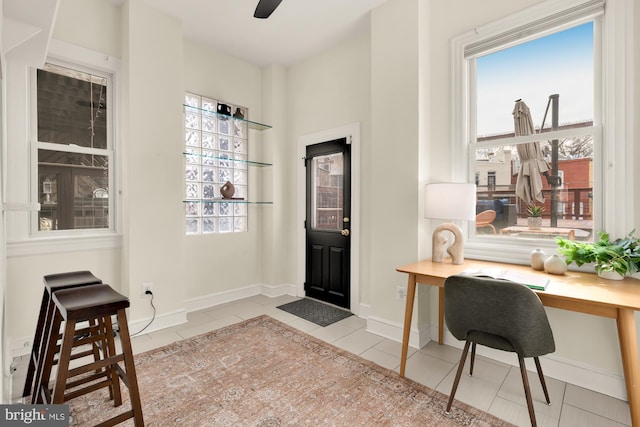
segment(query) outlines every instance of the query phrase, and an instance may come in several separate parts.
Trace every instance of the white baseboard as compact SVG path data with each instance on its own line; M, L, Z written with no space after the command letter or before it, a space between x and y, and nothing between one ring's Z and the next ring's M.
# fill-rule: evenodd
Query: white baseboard
M620 374L607 372L591 366L551 354L540 358L545 375L559 380L622 400L626 400L626 392L624 379ZM258 284L208 295L184 301L185 309L157 316L149 327L145 329L145 333L151 332L185 323L187 313L209 308L226 303L257 295L272 297L287 295L297 296L297 287L291 284L275 285ZM400 343L403 335L403 324L376 316L370 315L370 305L360 303L360 307L351 308L355 315L367 319L367 331ZM408 346L418 349L424 347L429 341L437 339L438 331L437 321L427 325L417 325L412 327ZM480 346L477 354L517 367L517 359L508 353ZM11 353L13 357L29 354L31 350L30 342L33 337L22 337L12 341ZM135 333L147 325L150 318L129 322L130 335ZM453 347L462 348L463 344L450 334L445 328L444 343Z
M191 312L211 308L218 305L235 301L257 295L264 295L270 297L276 297L284 295L289 295L296 296L296 286L291 284L275 285L256 284L244 287L206 295L196 298L185 300L185 308L187 312Z
M147 333L182 324L187 322L186 312L184 309L170 313L166 313L155 317L152 323L143 332ZM12 358L30 354L32 349L32 344L33 336L27 336L12 340L11 347L11 352ZM129 334L133 335L147 326L151 320L151 318L141 319L143 320L130 321L128 322Z
M367 332L369 332L398 342L402 342L403 332L403 323L395 322L375 316L369 316L367 319ZM429 327L424 326L420 327L412 326L409 339L409 346L417 349L421 348L431 340L431 332Z
M155 317L150 325L144 329L144 333L153 332L170 327L179 325L187 322L187 313L199 310L213 307L217 305L234 301L252 296L261 294L270 297L276 297L284 295L296 296L296 286L291 284L275 285L257 284L242 288L206 295L202 297L186 300L184 302L184 309L169 313L162 314ZM12 358L30 354L33 336L26 336L11 340L11 352ZM145 328L151 319L149 318L128 322L130 336Z
M131 337L138 334L144 329L144 334L179 325L187 322L187 313L184 309L170 313L166 313L155 317L150 325L149 322L153 319L150 318L128 322L129 333Z
M570 384L623 400L627 401L624 377L617 373L608 372L592 366L550 354L540 358L545 376L563 381ZM367 320L367 331L398 342L402 342L403 330L403 324L374 316L370 316ZM437 340L438 332L438 322L432 322L428 327L422 326L412 326L409 342L409 346L420 349L431 340ZM477 354L514 366L518 366L517 359L510 353L481 346L478 346ZM451 335L445 327L443 340L446 345L462 349L463 343ZM530 368L535 370L533 363Z

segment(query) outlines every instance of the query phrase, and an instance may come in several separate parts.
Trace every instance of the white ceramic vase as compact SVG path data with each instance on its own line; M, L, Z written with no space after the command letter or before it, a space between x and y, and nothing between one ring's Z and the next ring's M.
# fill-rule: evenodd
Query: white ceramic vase
M599 277L610 280L623 280L624 276L614 271L602 271L598 273Z
M546 259L546 254L540 249L535 249L531 254L530 260L530 264L533 269L536 270L540 271L544 270L544 263Z
M544 265L544 271L551 274L562 275L567 271L567 265L565 261L558 255L552 255L545 260Z

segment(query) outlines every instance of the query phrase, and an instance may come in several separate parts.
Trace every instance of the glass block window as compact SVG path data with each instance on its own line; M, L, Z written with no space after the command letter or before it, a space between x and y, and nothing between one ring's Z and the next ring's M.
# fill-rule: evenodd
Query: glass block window
M185 142L184 160L185 164L185 207L186 235L241 232L247 231L247 213L248 177L247 158L248 152L247 123L244 119L248 114L247 108L186 92L184 104ZM220 189L228 183L232 184L234 190L233 195L224 197Z

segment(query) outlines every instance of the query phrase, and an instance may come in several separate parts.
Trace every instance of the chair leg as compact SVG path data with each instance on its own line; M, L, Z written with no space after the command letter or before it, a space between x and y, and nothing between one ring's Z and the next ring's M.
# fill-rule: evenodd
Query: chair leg
M466 341L459 364L454 382L452 388L447 406L445 413L449 414L459 382L464 366L468 352L470 344L472 344L468 341Z
M471 352L471 356L470 365L469 376L472 376L473 374L474 365L476 350L476 343L474 342L472 343Z
M535 364L545 397L546 401L548 405L552 405L551 404L548 392L541 365L538 357L534 357Z
M529 385L524 359L519 354L518 357L522 379L529 413L532 427L537 427L537 423L536 421L532 398Z

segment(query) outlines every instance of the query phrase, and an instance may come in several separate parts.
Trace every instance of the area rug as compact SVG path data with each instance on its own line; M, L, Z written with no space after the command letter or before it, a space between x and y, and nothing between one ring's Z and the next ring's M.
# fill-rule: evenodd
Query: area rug
M450 415L444 414L447 398L442 394L405 378L399 378L398 374L299 331L267 316L261 316L135 356L145 424L149 426L375 426L504 426L511 425L461 402L456 402ZM108 398L107 388L69 401L71 426L94 425L130 408L125 386L122 406L114 408ZM121 425L133 425L129 420Z
M278 308L321 326L327 326L348 317L352 315L352 313L346 310L308 298L304 298L276 307Z

